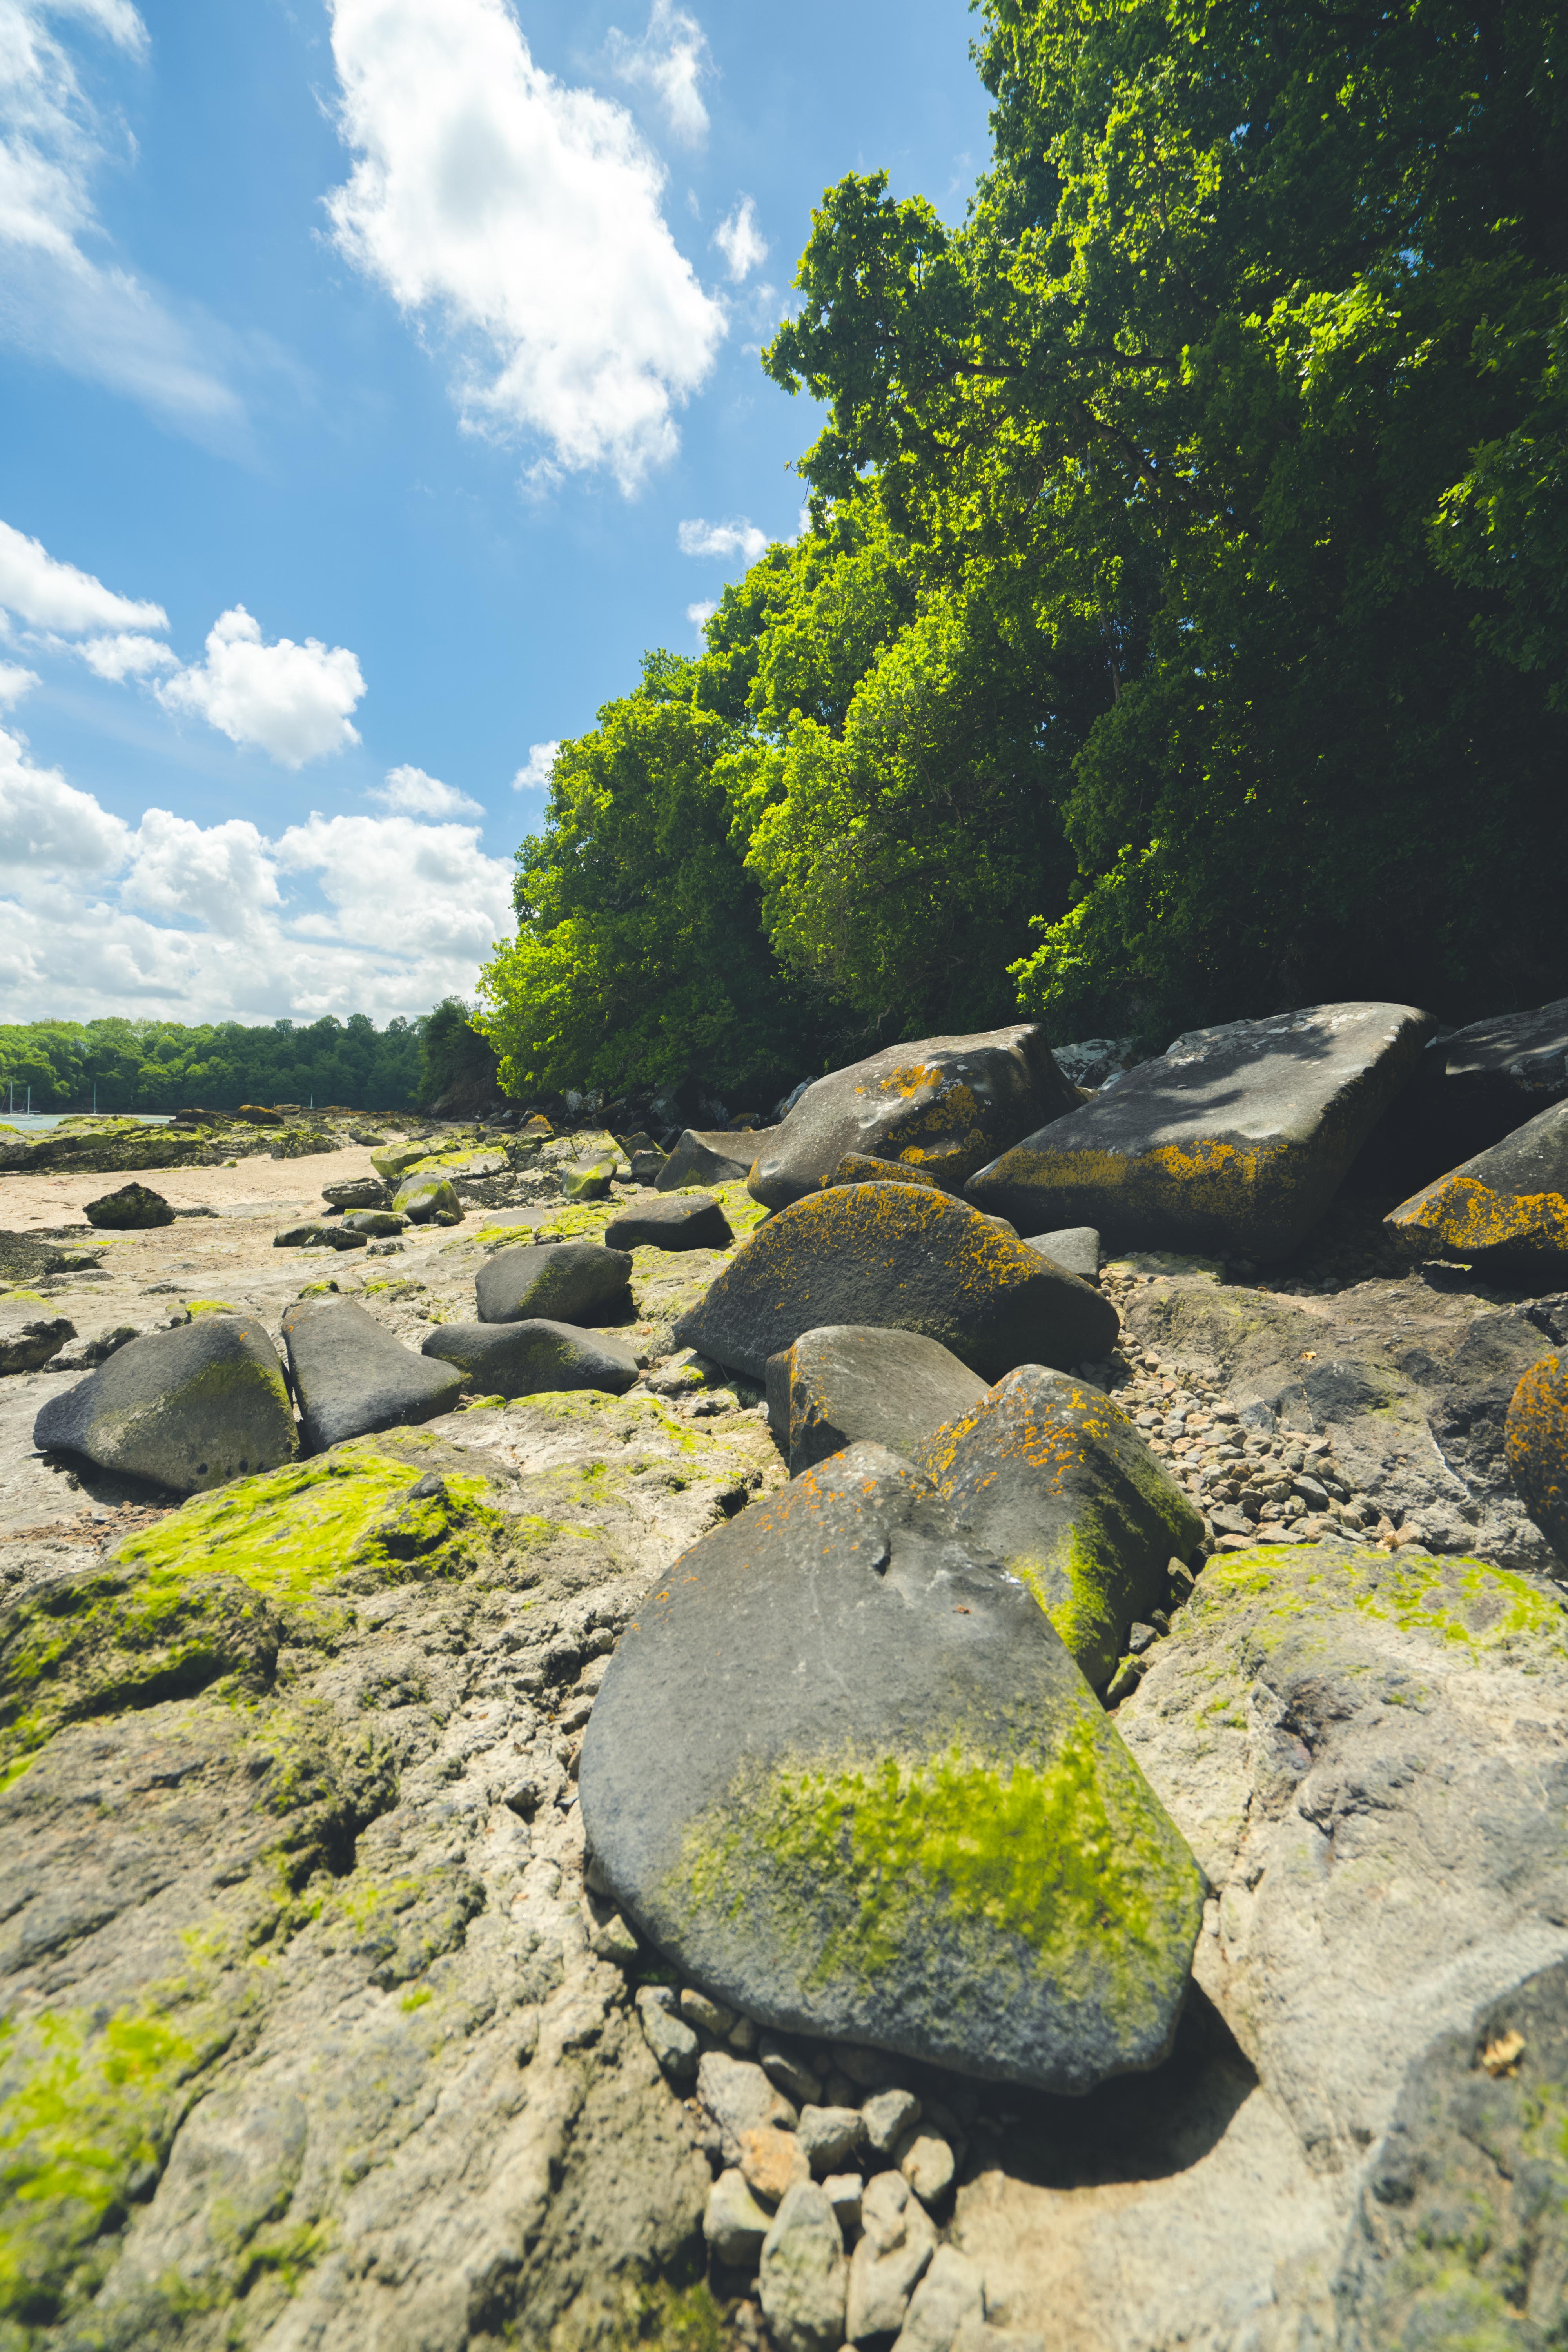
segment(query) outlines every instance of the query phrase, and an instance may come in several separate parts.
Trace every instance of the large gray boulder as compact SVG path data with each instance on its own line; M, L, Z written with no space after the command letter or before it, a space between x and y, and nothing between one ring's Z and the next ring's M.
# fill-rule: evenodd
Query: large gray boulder
M831 1182L846 1155L859 1154L892 1162L907 1161L956 1192L973 1170L1037 1128L1073 1108L1079 1096L1055 1066L1042 1030L1032 1024L1018 1024L986 1033L931 1038L889 1047L813 1082L759 1152L749 1189L768 1207L780 1209Z
M891 2050L972 2074L1068 2093L1159 2062L1170 2046L1203 1908L1197 1869L1044 1615L1022 1586L960 1540L926 1478L881 1447L858 1444L821 1465L689 1550L626 1628L600 1689L582 1749L579 1790L596 1877L683 1973L750 2017L782 2030Z
M605 1244L610 1249L628 1251L645 1245L678 1252L699 1248L725 1249L734 1241L734 1234L721 1204L712 1195L698 1192L644 1202L618 1213L605 1227Z
M869 1326L830 1326L804 1333L784 1354L771 1360L765 1370L769 1417L775 1440L787 1456L792 1476L860 1440L869 1440L908 1457L931 1432L978 1404L987 1392L984 1381L941 1343L918 1333Z
M1099 1291L1000 1231L977 1211L950 1196L903 1184L856 1184L817 1192L768 1220L712 1282L703 1300L680 1321L677 1339L731 1369L763 1381L769 1359L789 1348L805 1331L828 1325L867 1325L918 1332L939 1341L988 1382L1026 1360L1068 1365L1109 1355L1119 1328L1116 1311Z
M101 1468L141 1477L184 1495L204 1491L242 1475L276 1467L297 1455L300 1441L277 1353L263 1326L253 1318L208 1313L174 1330L148 1334L120 1349L85 1380L46 1402L33 1424L35 1445L80 1454Z
M284 1315L283 1330L307 1450L315 1454L355 1436L427 1421L455 1407L464 1384L461 1371L413 1354L367 1312L350 1299L295 1305Z
M625 1305L632 1266L631 1252L586 1242L526 1244L500 1251L480 1267L475 1279L479 1319L491 1323L542 1318L562 1322L589 1322Z
M910 1449L911 1458L933 1478L963 1538L980 1552L1000 1559L1032 1592L1088 1680L1098 1688L1110 1679L1131 1627L1166 1604L1169 1561L1194 1554L1205 1534L1202 1517L1162 1466L1132 1423L1103 1391L1062 1373L1031 1364L1013 1371L966 1414Z
M1568 1279L1568 1100L1544 1110L1489 1149L1463 1162L1394 1210L1386 1222L1397 1232L1425 1244L1434 1255L1535 1272L1556 1287Z
M1377 1179L1411 1193L1497 1142L1568 1096L1568 997L1522 1013L1495 1016L1469 1024L1427 1045L1412 1086L1393 1107L1367 1150Z
M1091 1223L1110 1249L1163 1248L1268 1261L1289 1253L1321 1216L1378 1118L1406 1081L1434 1025L1430 1015L1406 1005L1349 1002L1187 1034L1080 1108L1041 1128L979 1170L965 1185L966 1197L1030 1232Z
M705 1130L685 1129L658 1170L653 1181L658 1191L667 1193L692 1184L710 1184L745 1180L761 1150L766 1150L773 1130Z
M457 1366L466 1387L479 1393L513 1398L545 1391L586 1388L621 1395L637 1381L638 1368L633 1350L605 1332L584 1330L560 1321L540 1318L518 1322L447 1324L434 1328L422 1344L423 1356Z

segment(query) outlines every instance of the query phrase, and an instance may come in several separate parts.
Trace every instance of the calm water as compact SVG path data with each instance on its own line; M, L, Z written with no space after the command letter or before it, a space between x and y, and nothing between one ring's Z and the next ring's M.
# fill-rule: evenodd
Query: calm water
M26 1115L20 1111L9 1112L0 1103L0 1124L26 1131L37 1131L55 1128L68 1114L42 1114ZM142 1124L164 1124L172 1122L173 1114L148 1114L126 1113L115 1115L132 1118Z

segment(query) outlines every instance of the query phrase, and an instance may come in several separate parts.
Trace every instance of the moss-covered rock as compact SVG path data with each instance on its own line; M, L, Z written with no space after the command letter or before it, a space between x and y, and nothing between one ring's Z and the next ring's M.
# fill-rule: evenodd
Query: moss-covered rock
M927 1480L884 1450L868 1444L837 1454L686 1554L639 1612L605 1676L584 1746L580 1782L584 1825L601 1877L668 1958L721 1999L774 2027L892 2049L973 2074L1075 2093L1165 2053L1183 2000L1203 1901L1198 1869L1049 1625L1020 1584L964 1549Z

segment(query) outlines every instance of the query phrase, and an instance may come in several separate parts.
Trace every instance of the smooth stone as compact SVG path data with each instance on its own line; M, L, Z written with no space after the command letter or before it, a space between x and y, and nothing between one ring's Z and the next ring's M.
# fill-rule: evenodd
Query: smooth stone
M811 2169L806 2153L794 2134L773 2125L749 2128L738 2134L742 2174L755 2195L771 2206L777 2206L793 2185L810 2178Z
M366 1246L369 1236L350 1227L346 1220L329 1223L311 1220L279 1230L273 1237L274 1247L329 1247L341 1252Z
M1158 1058L1139 1066L1089 1103L1029 1135L968 1179L965 1197L1034 1233L1089 1223L1113 1252L1153 1246L1269 1261L1289 1253L1318 1222L1383 1111L1412 1075L1434 1020L1411 1005L1348 1002L1184 1034Z
M492 1324L542 1318L563 1323L584 1323L624 1304L632 1270L631 1253L585 1241L560 1244L528 1244L499 1251L479 1268L475 1280L479 1319Z
M1560 1354L1544 1355L1518 1382L1506 1416L1505 1441L1508 1466L1524 1507L1564 1564L1568 1566L1568 1363Z
M455 1408L463 1387L462 1374L407 1350L363 1308L350 1300L298 1303L286 1312L282 1325L293 1385L300 1406L302 1436L308 1451L318 1453L354 1436L425 1422Z
M932 1477L963 1538L983 1553L998 1559L1030 1590L1090 1684L1100 1687L1114 1671L1131 1625L1165 1603L1170 1559L1187 1559L1204 1539L1203 1517L1161 1464L1128 1416L1102 1391L1070 1376L1037 1365L1022 1367L995 1386L972 1413L935 1433L914 1450L912 1458Z
M961 2330L969 2323L984 2321L984 2281L980 2266L952 2245L939 2245L911 2296L901 2332L896 2340L892 2352L952 2352Z
M815 2175L828 2175L846 2166L867 2142L867 2122L858 2107L806 2105L801 2108L796 2132Z
M1159 2061L1170 2046L1201 1917L1202 1885L1195 1864L1049 1623L1021 1583L963 1544L929 1480L884 1449L860 1444L820 1465L700 1541L675 1564L619 1640L584 1738L578 1793L596 1879L668 1958L727 2004L778 2032L879 2047L971 2074L1072 2093Z
M1391 1212L1385 1222L1396 1232L1426 1244L1433 1253L1489 1265L1539 1271L1544 1279L1559 1285L1568 1275L1568 1100L1538 1114L1494 1146L1465 1161Z
M720 1202L710 1195L676 1194L624 1212L605 1224L604 1239L607 1247L626 1252L646 1244L671 1252L700 1248L728 1249L735 1236Z
M726 2162L738 2162L741 2133L767 2126L793 2128L797 2117L794 2105L774 2089L758 2063L721 2052L705 2052L699 2063L697 2096L719 2127Z
M929 2209L937 2206L952 2186L956 2170L953 2151L945 2137L930 2129L912 2128L900 2138L893 2151L894 2161L920 2199Z
M757 1152L749 1189L765 1206L780 1210L833 1182L847 1153L885 1162L900 1161L956 1191L973 1170L1034 1129L1072 1108L1078 1097L1055 1066L1042 1030L1033 1024L1016 1024L986 1033L935 1037L889 1047L813 1082Z
M407 1221L404 1216L384 1209L355 1209L346 1212L342 1220L342 1228L351 1233L363 1235L367 1239L391 1237L405 1231Z
M730 2033L735 2022L734 2012L710 1999L697 1988L686 1987L679 1995L679 2008L689 2022L721 2039Z
M657 1191L667 1193L692 1184L712 1184L746 1180L768 1135L768 1130L699 1130L689 1129L682 1131L670 1152L658 1168L654 1180Z
M755 2267L773 2217L756 2201L737 2166L721 2170L709 2194L703 2219L703 2232L716 2260L727 2267L748 2271Z
M950 1349L919 1333L870 1326L831 1326L805 1332L789 1349L769 1360L764 1371L769 1421L775 1441L787 1456L792 1476L858 1440L869 1440L908 1457L921 1439L974 1406L986 1392L986 1383Z
M1027 1237L1026 1245L1037 1250L1054 1263L1089 1281L1098 1281L1101 1260L1101 1244L1100 1234L1092 1225L1068 1227Z
M662 2071L674 2082L689 2082L696 2074L699 2053L698 2036L688 2022L673 2011L668 1998L658 1998L668 1989L643 1987L637 1993L636 2003L644 2036Z
M841 2231L830 2202L820 2187L806 2180L788 2189L763 2242L759 2272L759 2300L777 2352L837 2352L844 2339L847 2272Z
M548 1391L584 1389L623 1394L637 1381L638 1368L633 1350L609 1334L545 1318L534 1318L521 1322L448 1324L434 1327L422 1343L422 1355L458 1366L466 1388L481 1394L514 1398Z
M431 1223L448 1224L462 1223L463 1210L451 1181L437 1173L412 1174L401 1180L391 1203L392 1211L416 1223Z
M326 1202L342 1211L377 1210L384 1207L387 1187L377 1176L345 1180L321 1188L321 1197Z
M151 1189L134 1181L86 1204L84 1213L89 1223L98 1228L111 1230L133 1230L163 1226L174 1222L174 1210L165 1199Z
M893 2088L879 2093L864 2101L862 2109L868 2144L878 2153L889 2156L900 2137L919 2121L922 2110L919 2098L906 2089Z
M0 1334L0 1376L25 1373L39 1370L53 1360L77 1336L75 1325L64 1317L37 1318Z
M557 1171L561 1192L568 1200L595 1201L608 1195L618 1162L612 1154L602 1157L559 1165Z
M1071 1364L1110 1354L1120 1327L1115 1308L1096 1288L1051 1265L1020 1242L998 1234L979 1212L949 1196L905 1186L876 1184L837 1188L797 1202L767 1221L719 1274L703 1298L677 1326L676 1340L762 1381L770 1358L789 1349L807 1330L848 1324L914 1331L938 1341L988 1382L1024 1361Z
M120 1349L84 1381L46 1402L34 1423L35 1446L79 1454L102 1468L139 1476L183 1494L201 1493L236 1477L277 1467L298 1455L299 1437L276 1349L263 1326L252 1317L207 1314L168 1332L151 1333Z
M895 2336L901 2330L915 2286L932 2259L936 2242L933 2223L899 2171L877 2173L864 2187L861 2210L862 2234L850 2260L846 2335L853 2344Z
M832 2207L847 2244L861 2226L863 2179L858 2172L827 2175L822 2181L823 2190Z

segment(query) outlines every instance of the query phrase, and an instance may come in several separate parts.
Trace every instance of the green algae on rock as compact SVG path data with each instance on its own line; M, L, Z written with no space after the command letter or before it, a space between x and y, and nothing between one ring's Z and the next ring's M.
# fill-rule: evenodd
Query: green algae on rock
M1061 1373L1026 1365L1008 1375L963 1417L933 1433L913 1451L913 1458L933 1478L962 1537L1002 1562L1030 1589L1090 1684L1102 1686L1113 1671L1131 1624L1164 1603L1169 1560L1188 1559L1203 1538L1203 1520L1125 1415L1104 1392Z
M579 1772L584 1827L601 1879L668 1958L721 2000L777 2028L883 2047L973 2074L1074 2094L1164 2056L1181 2008L1201 1914L1203 1883L1192 1857L1056 1634L1022 1584L962 1542L928 1479L879 1445L855 1444L689 1550L624 1634L591 1717Z

